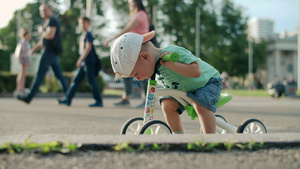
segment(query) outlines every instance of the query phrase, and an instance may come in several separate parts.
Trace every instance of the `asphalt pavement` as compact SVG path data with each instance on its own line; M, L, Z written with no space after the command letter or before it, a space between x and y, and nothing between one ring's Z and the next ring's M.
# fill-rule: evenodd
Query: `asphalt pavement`
M300 122L300 99L296 98L284 98L276 99L265 97L250 97L234 96L230 102L217 110L217 114L221 115L232 125L239 126L243 121L253 118L258 119L266 126L268 133L263 135L245 134L220 134L206 135L200 134L198 120L192 120L185 113L181 116L185 134L183 135L163 135L155 136L141 135L137 136L125 135L120 135L120 131L124 123L131 117L143 117L143 109L138 109L135 107L143 101L138 98L132 98L130 106L124 107L116 107L112 104L120 100L116 97L104 96L104 107L100 108L89 108L88 104L93 103L91 96L87 95L87 97L76 97L70 107L62 105L58 105L56 99L59 96L51 97L37 97L28 105L11 97L0 97L0 145L10 142L15 143L23 143L25 139L31 138L31 141L41 143L55 140L62 141L68 140L73 143L80 143L84 146L91 147L112 146L118 143L145 144L162 144L179 145L201 141L208 143L221 143L228 142L237 143L262 142L271 145L272 149L262 150L258 152L231 152L217 151L211 154L195 154L191 152L146 152L145 155L149 155L149 159L138 154L142 160L155 160L160 156L169 162L171 157L175 160L181 161L180 157L184 159L191 158L198 160L198 155L205 155L202 160L205 164L212 163L206 157L212 154L212 158L221 158L213 165L200 167L194 163L188 162L178 165L187 168L241 168L244 163L243 168L259 168L263 167L268 168L300 168ZM132 154L125 153L117 154L117 152L103 151L99 152L89 148L86 153L80 152L66 159L79 159L86 156L91 158L85 160L85 167L80 164L74 163L68 164L56 159L63 159L67 157L58 155L49 156L45 159L38 161L36 155L31 155L27 156L23 154L14 156L0 155L0 168L42 168L40 164L46 164L48 160L52 161L53 165L45 165L45 168L129 168L141 168L142 166L132 159ZM143 168L155 168L159 165L162 168L174 168L173 165L167 165L162 162L154 162L153 165L147 165ZM157 102L156 101L154 118L164 121L163 115ZM232 158L238 158L240 155L240 159L227 165L222 166L221 162L225 162ZM96 165L96 163L89 160L96 158L101 156L102 165ZM260 161L259 155L268 155L266 162ZM258 155L254 155L252 160L256 161L258 165L254 165L248 157L252 157L253 153ZM11 162L8 160L18 161L20 165ZM124 155L123 160L119 161L117 159ZM107 158L110 154L113 158L111 160ZM94 163L95 165L89 166L90 163ZM28 164L31 159L32 165ZM28 165L29 167L20 166L22 165ZM286 163L279 163L285 160ZM277 167L273 165L278 163ZM287 156L292 156L287 159Z

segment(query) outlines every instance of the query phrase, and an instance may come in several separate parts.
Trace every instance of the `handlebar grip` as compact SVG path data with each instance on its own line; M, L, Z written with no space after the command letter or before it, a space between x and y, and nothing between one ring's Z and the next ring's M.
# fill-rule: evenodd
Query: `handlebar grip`
M172 53L164 55L162 58L163 61L168 61L177 62L180 58L180 57L179 53L175 52L172 52Z

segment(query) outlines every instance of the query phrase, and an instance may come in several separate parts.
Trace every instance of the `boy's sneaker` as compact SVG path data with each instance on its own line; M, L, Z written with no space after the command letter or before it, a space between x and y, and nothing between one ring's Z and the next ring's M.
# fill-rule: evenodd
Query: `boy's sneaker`
M130 105L130 102L127 100L121 100L120 102L116 103L113 104L116 106L126 106Z

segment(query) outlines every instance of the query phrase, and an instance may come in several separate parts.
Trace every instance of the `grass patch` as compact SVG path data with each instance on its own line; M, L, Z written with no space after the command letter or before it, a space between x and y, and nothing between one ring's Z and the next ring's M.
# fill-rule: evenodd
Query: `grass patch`
M214 150L224 150L228 151L235 150L255 150L264 148L264 144L263 142L257 143L253 141L248 143L233 143L229 142L221 143L207 143L204 141L197 141L193 143L183 144L176 144L172 145L168 144L152 144L146 145L142 144L138 145L133 145L129 143L119 143L111 148L115 151L136 152L157 151L183 151L204 152L210 152Z
M160 151L173 151L196 152L210 152L216 150L223 150L227 151L236 150L255 150L264 148L264 142L258 143L254 142L244 143L233 143L229 142L221 143L207 143L203 141L196 141L192 143L182 144L156 144L156 143L144 145L145 144L131 144L130 142L124 143L119 143L109 148L106 147L110 145L100 145L100 149L96 147L91 148L88 150L99 151L104 150L109 151L126 152L139 153L137 152ZM9 143L0 146L0 153L14 154L18 153L18 154L26 152L33 152L39 154L46 155L51 153L55 153L68 154L73 153L78 150L80 151L84 151L87 149L82 146L81 148L81 144L72 144L67 141L64 143L59 141L55 141L39 144L33 142L29 142L29 140L25 140L25 142L21 144L17 144Z
M7 143L1 146L0 147L0 153L7 153L11 154L27 152L33 152L43 154L55 153L59 153L66 154L75 152L81 145L77 144L73 144L69 143L69 141L64 142L56 141L48 142L40 144L32 142L30 142L30 138L28 139L26 139L24 143L19 144Z

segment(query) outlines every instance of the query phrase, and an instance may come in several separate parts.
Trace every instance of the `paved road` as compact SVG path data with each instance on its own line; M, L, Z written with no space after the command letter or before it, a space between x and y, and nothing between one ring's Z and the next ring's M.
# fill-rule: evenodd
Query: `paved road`
M29 106L12 98L0 98L0 122L1 126L0 131L0 135L37 134L43 134L47 133L60 134L85 134L96 135L101 134L114 135L118 135L124 122L130 118L136 116L142 117L143 113L143 109L138 109L134 107L142 102L138 99L132 99L130 107L116 107L112 104L119 100L116 98L104 98L104 108L89 108L88 105L94 101L89 98L75 98L71 107L61 105L57 105L56 98L35 98ZM278 99L254 97L240 97L236 96L228 103L219 109L217 113L225 117L228 122L237 126L247 119L254 118L261 120L265 125L269 133L300 132L300 99ZM199 123L197 119L193 121L186 114L182 114L182 120L185 132L186 134L195 134L199 133ZM155 119L164 120L162 113L157 101L154 115Z
M295 147L277 147L255 151L216 151L209 153L181 152L156 152L134 153L125 153L105 151L96 151L78 152L72 155L68 156L57 154L45 156L24 153L17 155L12 155L0 154L0 168L98 168L130 168L134 169L145 168L252 168L293 168L297 169L300 168L300 149L299 144ZM27 105L12 98L0 98L0 137L5 138L15 138L19 136L30 135L42 136L46 134L48 136L63 135L82 136L87 135L92 136L105 136L114 138L119 135L120 130L124 122L131 117L143 115L143 110L134 108L142 101L138 99L133 99L130 107L122 108L115 107L113 103L119 100L115 98L104 98L104 108L88 108L88 105L94 101L89 98L75 98L71 107L57 105L56 98L35 98L31 104ZM261 120L265 125L271 135L284 135L284 133L291 133L291 135L296 135L299 143L300 125L300 108L299 99L289 99L285 98L279 99L252 97L239 97L235 96L233 100L219 109L218 113L225 117L229 123L237 126L244 120L251 118L255 118ZM197 120L193 121L184 113L182 120L186 135L199 133L199 123ZM163 116L158 104L156 104L155 113L155 119L163 120Z

